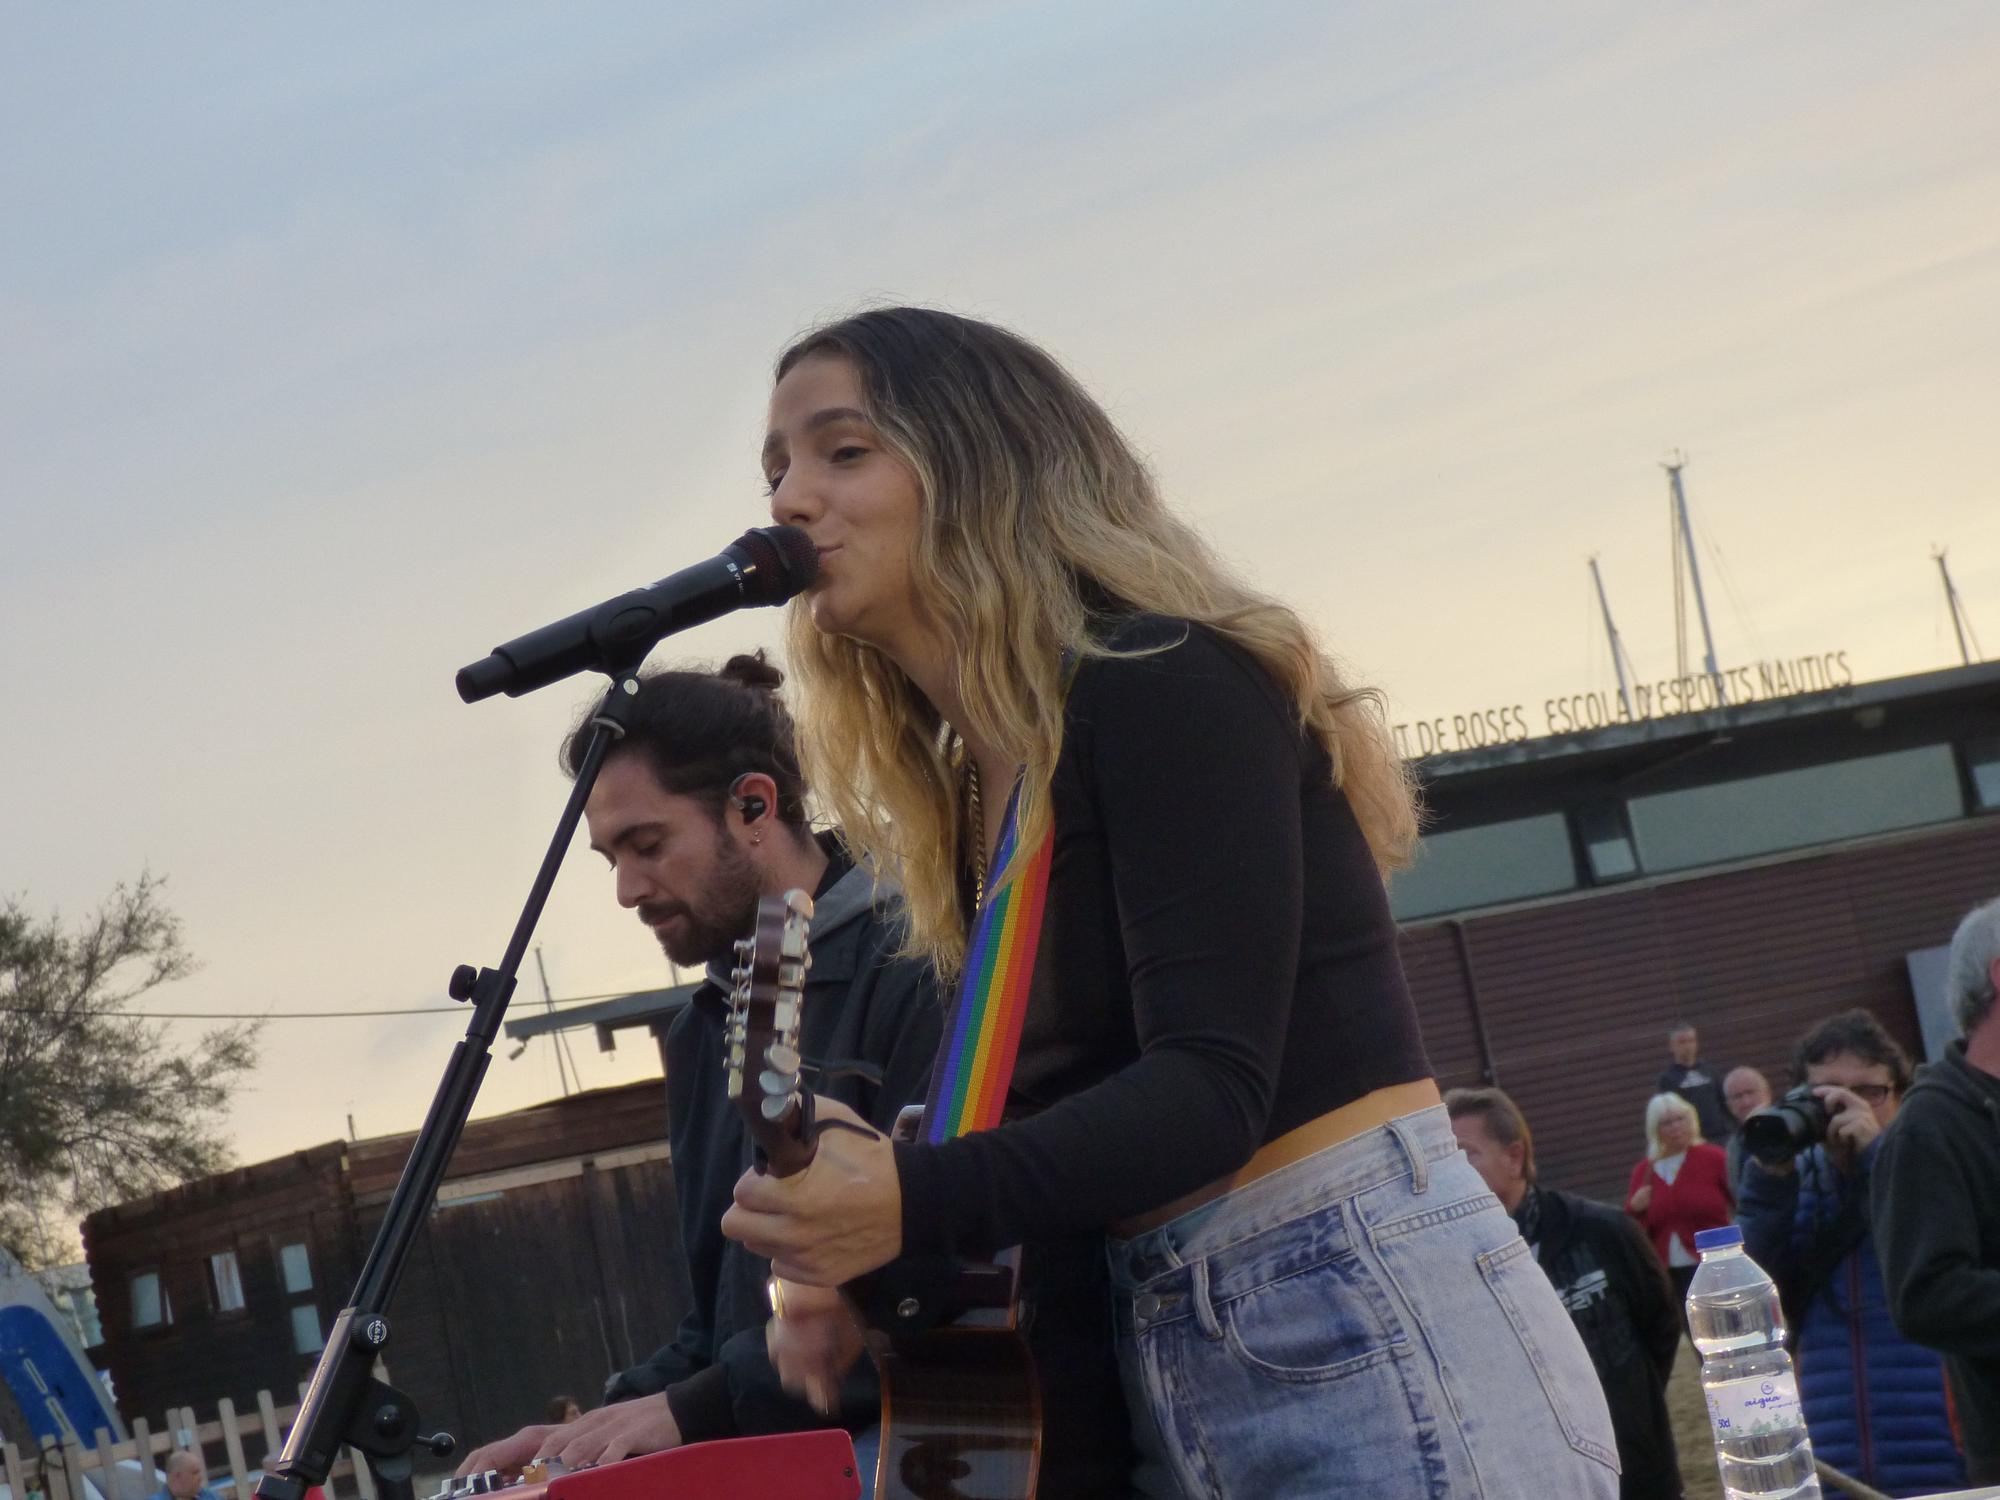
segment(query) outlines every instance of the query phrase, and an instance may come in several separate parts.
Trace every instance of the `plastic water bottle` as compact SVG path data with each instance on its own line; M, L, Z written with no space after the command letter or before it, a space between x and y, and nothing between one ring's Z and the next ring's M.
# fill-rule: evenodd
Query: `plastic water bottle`
M1785 1327L1773 1279L1743 1252L1741 1228L1730 1226L1696 1233L1701 1261L1689 1288L1687 1310L1693 1342L1703 1358L1701 1379L1709 1411L1722 1483L1729 1500L1741 1500L1821 1496L1791 1360L1784 1346Z

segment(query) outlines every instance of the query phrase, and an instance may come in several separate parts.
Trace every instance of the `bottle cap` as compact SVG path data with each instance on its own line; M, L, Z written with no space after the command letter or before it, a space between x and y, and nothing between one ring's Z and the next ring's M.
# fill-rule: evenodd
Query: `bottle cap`
M1695 1236L1695 1247L1699 1252L1742 1245L1743 1237L1740 1227L1734 1224L1722 1227L1698 1231Z

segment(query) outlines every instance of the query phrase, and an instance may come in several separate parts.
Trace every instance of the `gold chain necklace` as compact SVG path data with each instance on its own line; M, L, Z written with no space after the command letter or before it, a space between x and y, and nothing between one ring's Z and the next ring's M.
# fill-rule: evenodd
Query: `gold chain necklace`
M967 811L971 829L973 869L975 880L975 911L983 906L984 890L987 872L987 859L979 774L976 762L967 757Z

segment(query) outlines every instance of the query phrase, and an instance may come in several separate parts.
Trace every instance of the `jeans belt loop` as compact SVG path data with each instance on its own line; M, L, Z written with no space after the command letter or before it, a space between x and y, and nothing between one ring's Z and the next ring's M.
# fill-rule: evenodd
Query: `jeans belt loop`
M1190 1266L1189 1294L1196 1322L1203 1336L1211 1341L1220 1341L1224 1336L1211 1301L1207 1259L1196 1259Z
M1411 1181L1413 1194L1421 1194L1427 1191L1429 1179L1429 1161L1406 1121L1398 1117L1387 1122L1387 1127L1407 1156L1411 1165Z

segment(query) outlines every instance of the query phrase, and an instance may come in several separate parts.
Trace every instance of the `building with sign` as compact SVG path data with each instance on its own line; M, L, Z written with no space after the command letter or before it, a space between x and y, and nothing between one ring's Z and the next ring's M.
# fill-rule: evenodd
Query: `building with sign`
M1390 887L1433 1061L1446 1085L1492 1082L1512 1092L1530 1118L1546 1180L1616 1202L1644 1146L1642 1110L1666 1057L1666 1030L1682 1018L1700 1027L1706 1063L1758 1065L1782 1089L1792 1042L1817 1019L1848 1006L1865 1005L1920 1059L1943 1032L1923 971L1965 911L2000 888L2000 662L1494 744L1419 760L1430 821L1417 863Z

